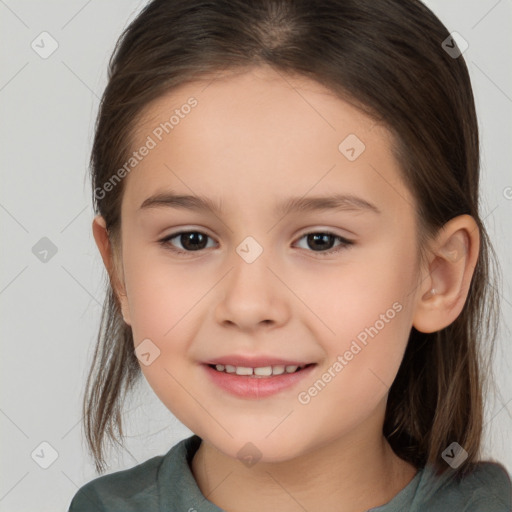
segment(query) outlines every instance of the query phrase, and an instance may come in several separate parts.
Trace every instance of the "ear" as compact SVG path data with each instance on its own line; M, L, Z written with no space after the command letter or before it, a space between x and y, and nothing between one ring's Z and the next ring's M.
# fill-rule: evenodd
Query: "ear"
M460 314L465 303L478 257L480 246L480 235L478 227L472 216L462 215L452 219L441 229L432 245L427 272L427 277L423 278L418 290L416 307L413 319L413 326L420 332L429 333L441 330L451 324Z
M100 214L94 218L92 225L93 235L106 269L109 275L111 285L119 301L124 321L129 325L131 325L128 302L124 281L121 276L121 262L117 261L119 259L114 250L111 243L105 220Z

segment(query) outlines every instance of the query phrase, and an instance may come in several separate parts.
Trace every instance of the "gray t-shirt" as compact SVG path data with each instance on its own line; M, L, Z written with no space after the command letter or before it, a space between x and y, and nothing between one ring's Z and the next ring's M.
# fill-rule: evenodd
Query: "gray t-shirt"
M222 510L204 497L195 480L189 465L201 442L201 438L194 434L172 447L166 455L155 457L130 469L98 477L80 488L72 500L68 512L222 512ZM419 470L411 482L386 504L372 509L367 512L512 512L512 485L509 475L501 465L489 462L480 462L471 474L458 482L451 477L455 473L451 470L440 477L436 477L428 467Z

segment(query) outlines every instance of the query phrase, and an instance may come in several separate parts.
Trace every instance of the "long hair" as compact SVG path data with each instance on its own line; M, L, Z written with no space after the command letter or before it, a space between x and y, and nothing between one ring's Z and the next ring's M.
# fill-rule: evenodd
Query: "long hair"
M420 253L423 258L426 244L448 220L462 214L472 215L480 231L480 253L463 310L453 323L439 332L424 334L412 328L403 360L389 393L383 431L396 454L418 468L431 463L440 475L448 468L440 453L455 440L468 452L467 462L456 470L460 476L479 458L482 434L484 385L499 321L498 280L491 275L492 262L498 263L479 212L479 134L473 94L468 69L462 56L455 58L442 47L451 35L435 15L418 0L151 0L121 35L109 63L108 83L100 104L90 162L95 212L104 216L113 250L120 251L120 208L123 195L123 180L105 191L129 157L136 125L148 104L180 85L226 70L242 70L265 64L279 72L313 79L387 127L395 138L393 149L403 179L416 200ZM134 351L131 328L124 323L117 298L109 281L98 340L86 386L83 405L86 439L99 473L104 468L106 440L122 444L122 402L141 373Z

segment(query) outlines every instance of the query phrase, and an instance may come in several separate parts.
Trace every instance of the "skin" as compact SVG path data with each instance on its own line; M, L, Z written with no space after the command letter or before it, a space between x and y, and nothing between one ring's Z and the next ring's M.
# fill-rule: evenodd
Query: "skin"
M158 397L181 422L204 439L190 466L199 487L206 498L226 511L249 512L263 510L361 512L388 502L411 481L417 470L394 454L382 433L387 394L398 370L412 325L422 332L435 332L452 323L462 310L478 255L479 235L474 219L466 215L451 220L430 243L427 263L419 265L414 199L400 178L398 164L391 151L392 138L387 130L316 83L261 67L183 86L150 104L135 129L134 148L139 148L154 129L193 95L199 103L123 180L121 247L112 247L100 215L93 222L93 234L121 303L124 319L132 328L136 348L147 337L160 349L160 356L141 370ZM318 363L311 377L294 388L261 400L247 400L230 395L211 384L199 362L231 353L266 354ZM274 204L290 196L323 195L335 191L354 194L376 205L382 213L349 210L289 213L285 217L273 215ZM308 404L298 403L297 393L308 389L347 349L359 333L373 324L397 301L403 308ZM222 215L164 207L139 209L144 199L167 189L222 201ZM207 248L184 255L175 254L158 241L183 228L209 235ZM328 231L355 243L325 257L319 253L340 247L339 241L328 239L324 250L308 242L307 233ZM349 134L355 134L367 147L352 163L337 148ZM250 265L235 250L250 235L264 250ZM254 443L262 457L249 468L236 455L247 442ZM179 236L167 244L184 250Z

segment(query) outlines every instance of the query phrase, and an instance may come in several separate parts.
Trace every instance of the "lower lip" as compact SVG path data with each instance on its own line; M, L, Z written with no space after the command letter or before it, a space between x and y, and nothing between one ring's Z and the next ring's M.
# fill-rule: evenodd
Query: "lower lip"
M212 368L208 364L203 364L207 374L217 386L230 393L238 397L249 399L259 399L268 397L276 394L295 385L311 374L317 364L313 364L297 372L291 373L284 373L280 375L263 377L259 376L242 376L232 373L220 372Z

